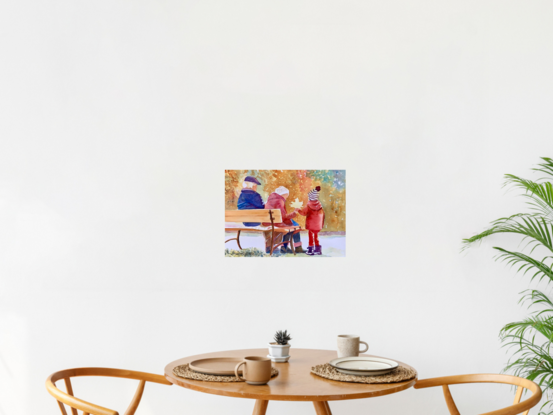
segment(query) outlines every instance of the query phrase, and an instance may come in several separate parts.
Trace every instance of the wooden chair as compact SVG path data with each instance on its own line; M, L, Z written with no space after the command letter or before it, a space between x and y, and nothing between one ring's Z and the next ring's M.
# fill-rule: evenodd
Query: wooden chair
M294 255L296 256L294 244L292 241L292 235L302 230L300 226L276 226L274 225L282 222L282 212L278 209L252 209L250 210L225 210L225 231L237 231L237 238L232 238L225 241L225 243L236 240L239 248L242 249L240 242L240 235L242 231L253 232L271 232L271 246L270 255L272 256L275 249L288 242L281 242L275 245L275 233L291 233L290 241L290 245ZM263 223L270 223L270 225L261 225L253 227L248 227L242 224L242 222Z
M124 415L133 415L139 404L147 381L167 385L173 385L164 376L160 375L141 372L118 369L106 368L78 368L63 370L50 375L46 381L46 387L48 391L57 401L63 415L67 415L64 404L68 405L71 409L72 415L78 415L77 409L81 410L84 415L119 415L116 411L99 406L74 397L70 378L82 376L98 376L123 378L139 380L138 387L132 400ZM59 380L64 380L67 392L58 389L55 384Z
M540 401L542 394L541 388L535 382L522 378L514 376L497 374L472 374L470 375L460 375L418 380L414 386L415 389L419 389L438 386L442 386L446 402L451 415L460 415L456 405L450 392L449 385L473 383L496 383L513 385L518 387L516 391L515 397L513 405L497 410L485 413L481 415L516 415L524 412L524 415L528 414L529 410L533 407ZM532 394L529 398L522 402L520 402L523 393L525 389L531 390Z

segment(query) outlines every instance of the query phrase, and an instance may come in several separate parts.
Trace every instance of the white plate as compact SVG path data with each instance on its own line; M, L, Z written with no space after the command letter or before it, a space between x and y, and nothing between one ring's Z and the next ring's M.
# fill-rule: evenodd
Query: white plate
M349 357L334 359L328 363L340 372L346 374L365 376L371 376L382 375L390 372L397 368L399 364L393 360L374 357L359 356L357 357Z

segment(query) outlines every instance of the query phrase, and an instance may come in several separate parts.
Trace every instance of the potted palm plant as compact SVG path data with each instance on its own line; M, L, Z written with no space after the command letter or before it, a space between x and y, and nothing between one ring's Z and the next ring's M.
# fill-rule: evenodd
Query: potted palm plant
M269 356L273 361L278 362L286 362L290 358L289 351L291 346L288 341L292 340L291 335L285 330L283 331L277 331L274 336L275 341L268 344L269 352Z
M508 250L500 247L493 247L498 253L496 259L512 266L516 266L518 271L531 276L531 280L537 279L548 283L553 282L553 187L551 180L553 176L553 160L549 158L542 158L543 162L534 170L546 176L534 182L508 173L505 177L506 184L522 190L522 195L528 202L529 211L512 215L492 222L488 229L470 238L464 240L464 249L494 234L507 233L519 235L525 243L520 252ZM528 303L535 310L524 320L505 324L500 333L501 341L514 352L504 370L534 381L542 387L546 401L541 407L540 414L553 414L553 402L549 395L553 389L553 359L551 352L553 345L553 300L549 295L539 290L526 290L521 300ZM545 252L545 257L539 257L538 252Z

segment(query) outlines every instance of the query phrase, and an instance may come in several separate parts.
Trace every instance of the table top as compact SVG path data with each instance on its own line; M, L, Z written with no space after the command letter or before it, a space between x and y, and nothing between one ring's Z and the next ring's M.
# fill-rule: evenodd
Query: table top
M254 349L236 350L210 353L187 357L170 363L165 368L165 377L172 383L190 389L206 393L234 397L264 400L299 401L333 401L375 397L395 393L409 388L415 384L416 378L408 381L388 384L366 384L342 382L324 379L311 373L311 368L316 365L327 363L337 357L336 351L309 349L290 349L291 358L288 363L272 363L279 371L279 375L274 378L266 385L258 386L250 385L244 382L232 382L228 383L199 381L179 377L173 374L173 368L201 358L222 357L267 356L268 350L264 349ZM398 362L407 367L412 367L404 363Z

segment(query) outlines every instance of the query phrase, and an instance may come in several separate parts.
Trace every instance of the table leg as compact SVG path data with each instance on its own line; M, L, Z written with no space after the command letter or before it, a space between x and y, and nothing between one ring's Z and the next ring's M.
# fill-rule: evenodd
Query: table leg
M315 401L313 402L316 412L317 415L332 415L328 402L324 401Z
M265 400L256 400L253 412L253 415L265 415L268 405L269 401Z

